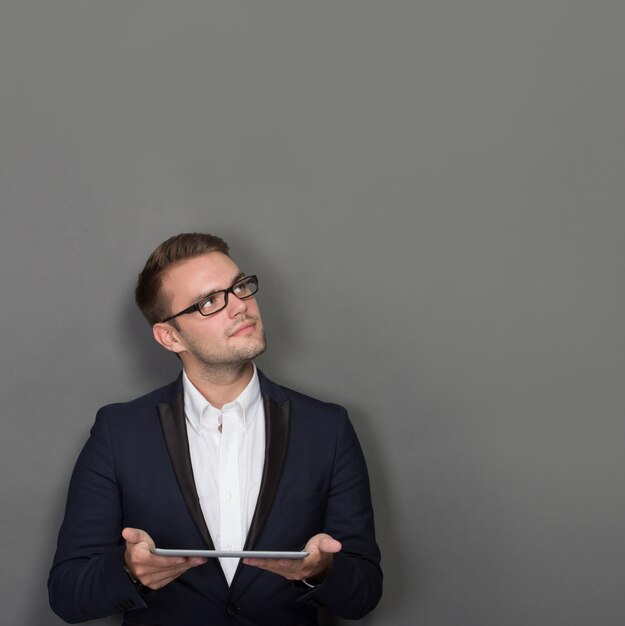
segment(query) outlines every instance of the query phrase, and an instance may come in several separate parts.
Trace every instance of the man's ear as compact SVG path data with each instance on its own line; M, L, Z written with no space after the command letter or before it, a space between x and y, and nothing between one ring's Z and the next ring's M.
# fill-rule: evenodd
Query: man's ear
M175 353L183 352L185 348L175 328L167 322L158 322L152 326L153 335L155 340L166 349Z

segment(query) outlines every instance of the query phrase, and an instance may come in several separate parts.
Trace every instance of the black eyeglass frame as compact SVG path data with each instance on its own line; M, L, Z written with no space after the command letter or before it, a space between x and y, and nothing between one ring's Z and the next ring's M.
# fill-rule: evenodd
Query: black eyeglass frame
M229 288L212 292L194 304L175 314L161 321L162 324L182 315L189 314L198 311L203 317L208 317L220 312L228 306L228 295L232 294L240 300L245 300L255 296L259 287L257 275L251 275L240 278L233 283ZM224 293L224 303L222 307L209 313L203 313L201 309L202 305L208 300L216 296L214 295ZM251 281L250 286L255 288L253 292L248 295L241 297L237 295L234 291L238 285L246 281Z

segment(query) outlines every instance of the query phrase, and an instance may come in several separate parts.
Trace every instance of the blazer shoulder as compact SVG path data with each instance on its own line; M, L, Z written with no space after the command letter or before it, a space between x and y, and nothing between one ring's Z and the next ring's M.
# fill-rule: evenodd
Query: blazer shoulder
M346 412L345 408L341 405L335 403L322 400L303 393L283 386L284 395L295 405L300 405L312 410L326 412Z
M322 400L284 386L278 384L268 379L259 372L261 384L261 390L264 396L268 396L278 403L289 402L293 416L308 416L314 419L329 419L333 421L339 418L347 418L347 412L345 408L338 404Z
M180 378L175 381L167 385L156 389L130 401L107 404L99 409L97 415L97 419L104 418L115 421L121 419L126 420L130 417L136 417L147 414L151 415L155 414L158 403L163 402L171 402L174 397L182 388Z

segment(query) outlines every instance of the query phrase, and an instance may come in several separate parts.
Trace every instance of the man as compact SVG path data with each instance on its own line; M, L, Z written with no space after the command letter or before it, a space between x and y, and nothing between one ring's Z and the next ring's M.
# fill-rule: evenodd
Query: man
M155 249L139 276L135 300L150 323L156 341L181 359L183 371L177 381L131 402L102 407L72 475L65 516L48 585L52 609L71 624L124 611L123 625L189 626L238 624L246 626L313 626L318 606L347 619L358 619L373 609L381 597L382 582L365 461L344 408L315 400L270 382L252 363L265 349L264 330L256 298L258 278L244 274L230 257L227 244L216 236L195 233L173 236ZM307 551L304 559L248 559L159 556L150 551L154 548Z

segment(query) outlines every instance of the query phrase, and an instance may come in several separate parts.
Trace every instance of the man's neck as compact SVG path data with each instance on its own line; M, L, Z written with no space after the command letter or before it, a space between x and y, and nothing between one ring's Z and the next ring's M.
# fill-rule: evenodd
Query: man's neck
M198 369L185 366L185 372L190 381L196 388L213 407L220 409L226 404L236 399L250 382L254 372L254 367L251 361L239 366L227 369L222 368L218 370Z

